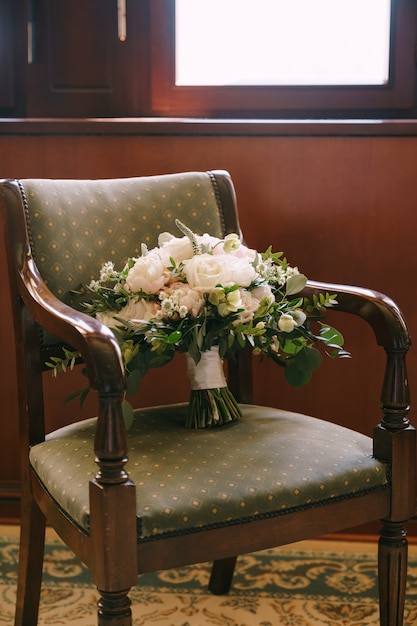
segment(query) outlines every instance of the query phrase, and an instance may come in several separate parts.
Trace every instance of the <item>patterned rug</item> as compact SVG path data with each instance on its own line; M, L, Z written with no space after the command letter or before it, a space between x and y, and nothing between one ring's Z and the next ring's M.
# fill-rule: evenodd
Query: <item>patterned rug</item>
M131 593L135 626L153 625L172 626L296 626L359 626L378 625L376 573L376 544L363 542L307 541L282 548L244 556L239 558L232 591L227 596L212 596L206 591L211 565L205 564L141 576L138 585ZM61 625L94 626L97 595L91 583L88 572L52 532L48 532L39 626ZM0 527L0 624L13 625L13 618L18 551L18 530L14 527ZM417 624L417 546L413 544L410 548L409 584L407 592L405 625Z

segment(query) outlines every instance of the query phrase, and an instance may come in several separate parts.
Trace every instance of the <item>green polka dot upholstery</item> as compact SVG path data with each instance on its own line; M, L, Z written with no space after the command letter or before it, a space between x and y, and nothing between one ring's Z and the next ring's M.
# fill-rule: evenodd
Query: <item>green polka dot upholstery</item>
M222 211L214 177L208 172L187 172L182 174L171 174L159 176L100 180L66 180L32 179L19 181L26 204L27 219L32 250L38 269L52 293L69 305L79 308L80 298L73 293L99 275L100 269L105 261L114 261L117 270L123 268L128 258L140 255L142 242L151 248L157 245L159 233L170 232L175 235L182 236L174 221L179 219L199 235L208 232L215 236L224 236L225 230ZM43 347L57 342L45 334Z
M138 540L148 540L163 535L191 532L220 525L235 524L249 519L274 516L340 499L353 498L366 492L388 488L389 480L387 466L372 457L372 442L370 438L334 424L294 413L256 406L242 405L243 416L239 421L217 429L189 430L184 427L186 404L137 410L129 435L129 447L132 460L126 468L137 487ZM30 453L31 464L50 494L76 523L88 531L89 519L88 482L96 473L93 446L95 420L91 419L61 429L49 435L46 441L33 447Z

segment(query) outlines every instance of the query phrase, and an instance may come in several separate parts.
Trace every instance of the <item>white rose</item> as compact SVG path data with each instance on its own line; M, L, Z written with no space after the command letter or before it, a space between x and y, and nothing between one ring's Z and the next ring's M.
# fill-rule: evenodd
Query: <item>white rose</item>
M229 265L225 260L227 257L208 254L194 255L191 259L184 261L184 269L186 278L189 285L192 289L199 289L203 292L208 292L212 290L218 285L231 287L234 283Z
M148 294L155 294L160 290L169 279L169 273L164 263L162 262L158 251L155 249L150 251L147 255L140 257L136 260L134 265L129 271L126 278L126 284L129 290L136 293L142 291Z

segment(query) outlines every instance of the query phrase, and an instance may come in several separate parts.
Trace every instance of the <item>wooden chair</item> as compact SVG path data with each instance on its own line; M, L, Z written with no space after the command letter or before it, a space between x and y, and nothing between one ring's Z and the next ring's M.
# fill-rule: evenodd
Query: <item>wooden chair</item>
M214 594L228 592L237 555L314 537L380 519L379 562L381 626L401 626L403 618L407 565L406 521L414 514L415 433L408 420L409 396L405 359L410 341L406 325L396 305L382 294L358 288L309 282L305 293L336 292L340 310L362 317L372 328L378 343L386 354L386 368L382 388L382 415L372 439L332 423L307 416L251 404L249 356L243 352L236 367L229 369L229 383L242 405L243 418L230 428L185 431L182 425L186 405L137 409L133 428L126 434L121 407L126 382L120 351L112 333L98 321L79 311L73 290L98 275L102 262L112 259L119 268L129 256L138 255L141 240L153 247L161 230L175 232L174 219L179 218L196 232L208 232L217 236L240 231L233 183L227 172L215 171L108 180L7 180L0 183L0 208L6 231L11 282L20 406L22 500L20 558L15 626L37 625L42 571L45 519L89 569L99 592L98 625L128 626L132 623L129 592L140 573L214 560L210 587ZM61 343L80 351L98 401L97 418L71 424L45 436L42 377L45 362Z

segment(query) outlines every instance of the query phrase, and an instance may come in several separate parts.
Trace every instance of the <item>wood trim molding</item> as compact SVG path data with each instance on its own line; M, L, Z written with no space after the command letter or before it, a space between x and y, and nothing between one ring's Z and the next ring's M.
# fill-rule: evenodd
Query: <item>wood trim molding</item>
M379 119L357 120L263 120L179 118L167 118L90 118L86 119L68 118L0 118L0 135L131 135L142 136L147 135L164 136L267 136L417 136L417 119L403 119L389 120Z

